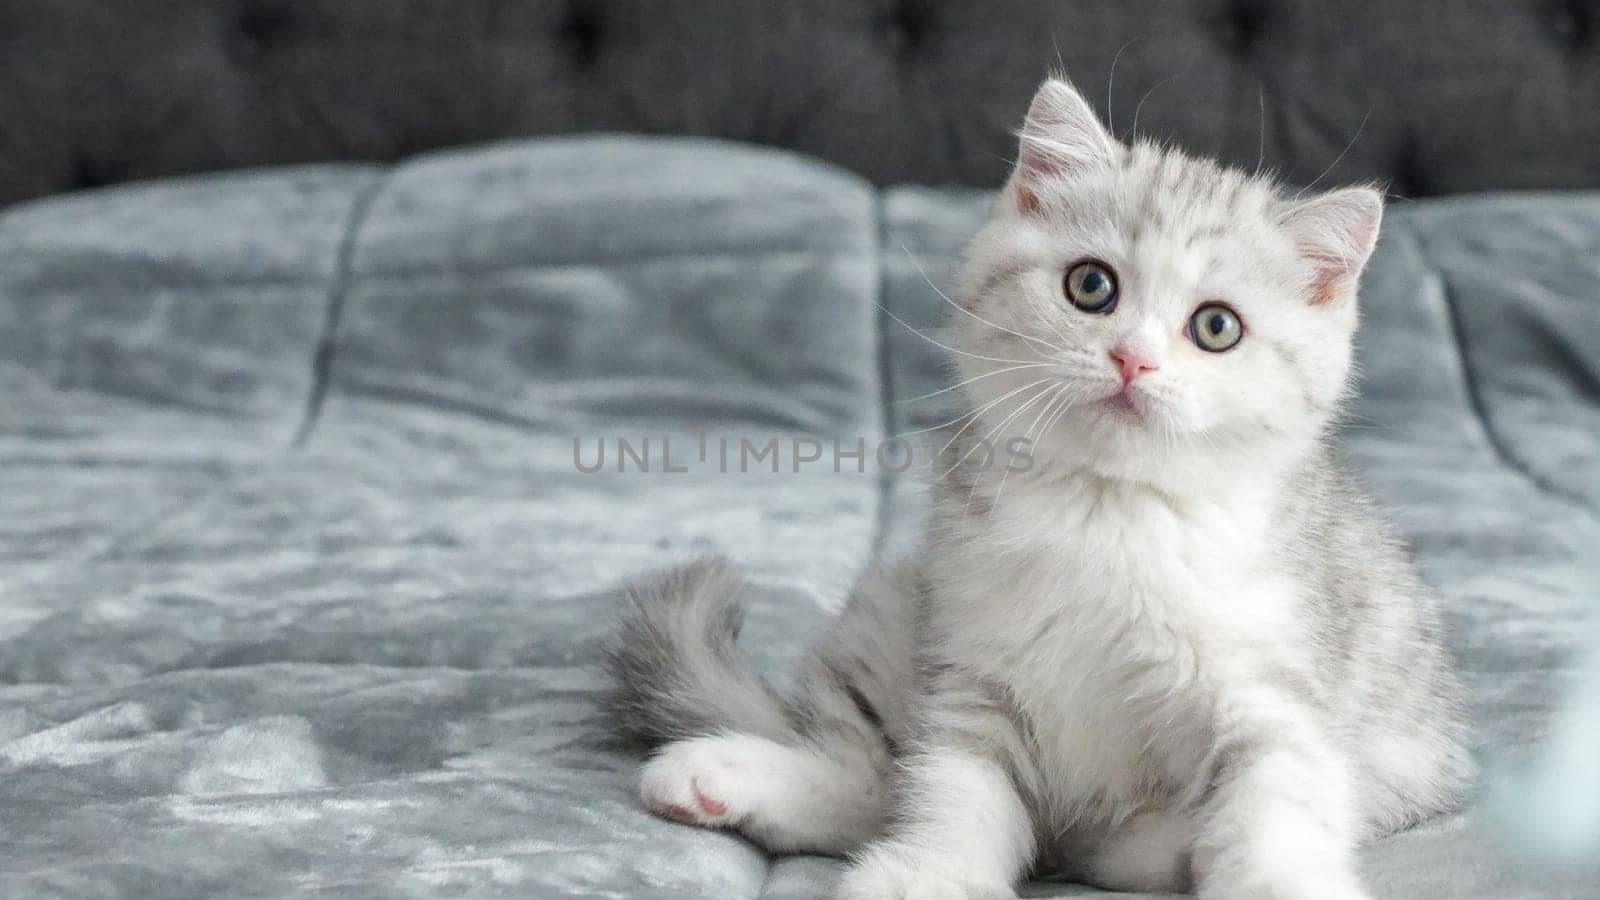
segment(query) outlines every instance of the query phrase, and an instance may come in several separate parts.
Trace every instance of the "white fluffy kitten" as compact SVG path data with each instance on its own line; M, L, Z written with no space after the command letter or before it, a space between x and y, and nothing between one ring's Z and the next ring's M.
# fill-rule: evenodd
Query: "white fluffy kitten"
M1020 163L969 251L953 338L972 412L944 458L928 533L915 557L867 576L816 655L797 697L780 699L739 661L737 582L723 562L709 559L635 589L614 657L621 727L661 747L643 771L643 797L649 808L689 823L735 828L772 850L853 854L840 894L851 900L1006 898L1028 871L1047 868L1114 889L1187 891L1218 900L1355 900L1366 896L1355 871L1355 846L1451 806L1470 779L1458 687L1439 639L1436 604L1366 500L1328 456L1329 431L1348 386L1358 278L1377 239L1383 200L1367 187L1293 199L1265 180L1149 144L1120 145L1068 83L1050 79L1035 96L1021 135ZM997 447L1018 436L1033 440L1034 468L1024 473L959 464L980 438Z

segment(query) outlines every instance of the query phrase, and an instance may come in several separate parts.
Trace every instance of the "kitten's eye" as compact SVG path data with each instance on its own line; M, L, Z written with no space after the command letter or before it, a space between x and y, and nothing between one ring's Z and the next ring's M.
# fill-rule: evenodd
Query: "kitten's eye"
M1076 264L1067 271L1064 282L1066 296L1073 305L1086 312L1109 313L1114 308L1117 298L1117 288L1116 277L1110 268L1098 262L1085 260Z
M1199 307L1192 316L1189 329L1192 340L1202 349L1218 353L1226 351L1238 344L1243 334L1242 324L1234 311L1225 305L1212 303Z

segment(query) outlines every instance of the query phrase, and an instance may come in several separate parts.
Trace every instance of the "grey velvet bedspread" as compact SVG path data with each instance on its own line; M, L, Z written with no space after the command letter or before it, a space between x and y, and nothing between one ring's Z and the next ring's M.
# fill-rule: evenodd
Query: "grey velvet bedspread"
M768 857L738 838L655 820L635 800L636 756L609 737L598 712L606 682L594 666L622 581L716 546L743 561L756 583L744 642L760 667L780 674L832 612L861 566L916 534L918 477L873 460L880 439L948 419L948 394L906 403L949 382L940 351L893 320L930 331L947 308L937 294L988 198L922 188L879 192L857 177L785 154L706 142L597 138L524 143L424 158L393 168L325 166L127 187L0 210L0 896L823 897L835 874L832 860ZM1503 194L1394 206L1364 291L1363 395L1344 437L1349 457L1396 517L1447 600L1452 637L1473 696L1489 800L1369 848L1364 863L1381 898L1571 898L1600 896L1600 872L1547 859L1515 823L1516 793L1491 786L1533 758L1580 670L1577 657L1600 589L1600 196ZM618 473L618 438L651 464ZM1082 888L1038 883L1033 895L1077 894Z

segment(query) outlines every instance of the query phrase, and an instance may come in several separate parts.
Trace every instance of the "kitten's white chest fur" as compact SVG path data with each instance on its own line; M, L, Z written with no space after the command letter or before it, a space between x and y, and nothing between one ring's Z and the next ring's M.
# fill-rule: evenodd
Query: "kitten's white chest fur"
M1028 718L1041 754L1054 762L1040 773L1053 816L1061 826L1081 817L1118 819L1144 801L1177 791L1194 780L1201 765L1208 691L1215 678L1226 672L1260 665L1269 649L1293 638L1292 585L1278 577L1261 530L1268 524L1262 496L1234 493L1227 503L1190 502L1141 487L1085 475L1011 488L987 515L990 520L937 564L944 584L932 614L951 660L1001 685Z

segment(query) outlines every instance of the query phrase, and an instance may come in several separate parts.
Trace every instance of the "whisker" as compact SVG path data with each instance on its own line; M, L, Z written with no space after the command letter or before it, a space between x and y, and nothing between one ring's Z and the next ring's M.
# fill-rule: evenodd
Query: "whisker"
M1160 88L1173 80L1177 76L1173 75L1164 78L1156 82L1141 98L1135 109L1132 126L1128 137L1136 140L1139 117L1145 102Z
M1041 436L1046 433L1054 429L1059 422L1065 415L1068 410L1072 407L1074 398L1069 394L1065 395L1066 402L1060 405L1045 426L1041 432Z
M1040 318L1051 331L1061 342L1064 345L1071 343L1071 339L1067 333L1063 331L1058 323L1051 315L1041 313ZM1070 320L1065 320L1070 332L1072 324ZM1069 351L1061 348L1060 352L1070 355Z
M975 412L973 418L965 424L934 454L932 458L937 458L943 455L961 436L975 422L979 421L984 413L1000 403L1024 391L1044 385L1053 380L1048 378L1035 381L986 404ZM989 435L993 434L992 429Z
M933 282L920 262L905 244L901 244L902 249L928 285L950 306L970 317L997 330L1013 335L1024 340L1036 342L1053 351L1060 353L1066 352L1063 348L1056 346L1045 340L1018 332L997 324L974 313L954 301Z
M1372 113L1370 107L1351 139L1330 164L1309 184L1296 193L1297 199L1310 191L1341 162L1360 137Z
M1063 384L1057 387L1049 402L1047 402L1025 432L1023 437L1031 441L1035 439L1034 431L1040 424L1053 410L1058 402L1064 400L1068 395L1067 386Z
M1106 123L1108 132L1115 134L1113 114L1113 92L1116 68L1122 54L1138 39L1137 35L1123 44L1115 53L1110 68L1106 96ZM1059 48L1057 48L1058 57L1059 59Z
M965 412L951 420L929 427L902 433L893 436L888 440L895 440L927 433L951 426L967 418L977 415L982 410L974 409Z
M896 437L906 437L929 432L954 425L964 419L971 419L934 455L935 459L946 450L984 412L996 405L1024 391L1049 381L1052 379L1042 379L1016 389L952 420L933 427L903 434Z
M874 303L878 308L905 328L931 344L947 351L971 358L986 361L1014 364L1023 364L1037 361L1028 361L990 357L973 354L962 351L935 340L910 325L880 303Z
M1258 145L1259 143L1258 162L1254 172L1254 177L1259 177L1264 163L1265 151L1265 132L1266 128L1264 98L1264 85L1258 85L1258 105L1260 114L1259 119L1260 123Z
M1092 395L1087 389L1079 387L1075 390L1068 392L1065 396L1066 401L1059 405L1041 432L1042 435L1054 429L1080 399L1092 399Z
M950 468L933 480L935 484L951 474L968 458L976 447L995 435L999 429L1004 427L1005 421L1009 421L1009 416L1007 419L984 435L955 462ZM933 456L934 460L938 458L960 437L960 431ZM1037 392L1026 402L1018 407L1019 410L1025 408L1039 396L1047 392L1050 388L1046 387ZM1044 383L1051 379L1045 379L1027 386L1031 388ZM993 407L995 403L990 403L984 407L983 411ZM962 430L963 432L971 425L970 421ZM1013 396L1015 392L1007 396Z
M1029 363L988 371L964 380L953 385L918 396L893 401L893 405L915 402L927 399L957 390L965 386L985 378L1029 368L1049 368L1052 363Z
M987 443L996 436L1035 402L1051 393L1052 389L1047 387L1035 393L1025 402L1021 404L996 426L980 439L979 444ZM979 480L975 478L969 492L964 517L970 513L971 502L974 497Z
M1023 434L1023 438L1031 443L1034 439L1034 431L1043 419L1064 396L1066 390L1064 385L1058 385L1050 399L1041 408L1039 413ZM998 504L1002 495L1005 484L1012 470L1008 462L996 489L990 509L990 517L992 517L993 510Z

